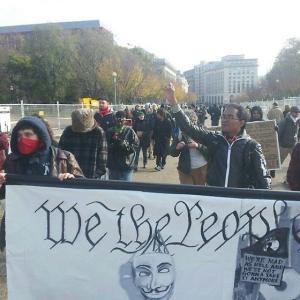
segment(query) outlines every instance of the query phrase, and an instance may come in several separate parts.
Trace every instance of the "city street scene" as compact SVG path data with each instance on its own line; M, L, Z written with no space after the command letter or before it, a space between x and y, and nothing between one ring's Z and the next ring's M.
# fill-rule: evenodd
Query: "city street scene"
M242 2L234 0L144 2L135 0L88 0L83 3L63 0L59 3L14 0L2 6L0 14L0 300L76 300L141 300L145 299L178 300L300 300L300 38L299 3L295 0L279 0L275 3L262 3L257 0Z

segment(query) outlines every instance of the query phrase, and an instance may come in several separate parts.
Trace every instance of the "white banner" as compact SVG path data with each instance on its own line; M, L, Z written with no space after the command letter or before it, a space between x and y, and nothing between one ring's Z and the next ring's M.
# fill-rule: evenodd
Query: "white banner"
M116 190L118 183L95 183L87 185L87 180L78 181L74 184L55 183L52 179L50 188L47 183L35 182L27 183L13 182L6 187L6 229L8 290L9 300L50 299L98 299L117 300L164 299L191 300L195 299L274 300L285 300L300 299L300 216L300 203L285 200L299 197L298 193L265 193L250 191L181 187L184 194L176 194L180 187L125 184L125 190Z

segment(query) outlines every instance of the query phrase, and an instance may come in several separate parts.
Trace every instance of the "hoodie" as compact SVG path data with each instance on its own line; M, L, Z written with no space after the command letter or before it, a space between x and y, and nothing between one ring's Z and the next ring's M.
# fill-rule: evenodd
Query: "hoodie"
M50 160L51 162L50 155L51 139L46 126L43 121L36 117L32 116L28 117L24 117L17 123L12 132L11 141L11 152L9 159L19 161L22 167L22 173L28 175L50 175L51 165ZM17 148L18 136L18 132L21 128L31 127L37 135L44 146L39 150L30 155L24 155L19 152Z

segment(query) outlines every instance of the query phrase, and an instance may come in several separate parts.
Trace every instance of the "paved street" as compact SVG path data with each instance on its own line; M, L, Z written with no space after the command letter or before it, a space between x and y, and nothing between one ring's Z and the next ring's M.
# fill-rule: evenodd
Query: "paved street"
M174 158L169 155L167 159L167 164L165 169L161 171L157 171L154 169L155 165L155 160L150 160L146 169L140 168L134 175L134 181L153 183L166 183L177 184L179 183L177 170L177 166L178 158ZM287 168L288 168L289 158L287 158L281 170L276 172L276 177L272 179L272 190L284 190L288 188L283 184L284 178L286 174ZM139 165L142 166L141 156Z

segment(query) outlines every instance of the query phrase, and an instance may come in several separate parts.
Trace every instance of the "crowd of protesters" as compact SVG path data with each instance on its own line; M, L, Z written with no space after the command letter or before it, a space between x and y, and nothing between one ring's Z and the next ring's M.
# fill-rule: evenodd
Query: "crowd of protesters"
M47 121L37 116L28 116L19 120L13 129L10 140L5 133L0 133L0 199L5 198L6 173L33 176L50 176L65 180L79 177L102 180L117 180L132 181L134 172L138 172L140 168L148 168L148 159L156 159L155 171L159 172L166 168L168 154L178 158L178 176L181 184L204 185L225 187L265 189L271 189L271 177L275 177L275 170L267 170L265 158L260 144L250 137L246 132L247 122L274 120L274 130L278 136L281 164L290 154L291 158L285 181L291 190L300 190L300 153L299 108L295 106L290 107L286 105L283 112L275 101L265 117L261 106L246 107L236 104L229 104L224 107L215 105L208 107L204 105L179 105L176 99L174 86L170 83L165 90L167 104L159 105L154 103L138 104L132 110L127 107L123 110L113 111L107 99L99 98L99 110L95 111L85 108L74 110L71 115L72 124L65 129L57 142ZM5 227L3 217L0 232L0 248L4 247L3 231ZM206 123L208 113L210 117L212 128L208 128ZM138 166L142 154L142 166Z
M258 106L244 108L237 104L230 104L224 107L215 105L210 106L178 105L176 100L174 87L170 84L166 91L167 104L158 105L154 103L138 104L132 109L127 108L114 112L107 99L99 98L99 110L95 111L86 108L78 109L71 114L72 124L65 128L57 143L54 138L52 130L47 122L37 116L26 117L20 120L13 129L10 141L10 154L8 140L5 134L0 134L0 164L3 171L0 175L0 184L5 182L5 173L14 173L18 174L56 176L62 180L77 177L104 180L119 180L132 181L134 171L138 172L140 168L148 168L149 159L156 159L155 170L160 171L166 168L168 154L178 158L178 176L181 184L207 185L229 187L270 189L271 177L275 176L275 170L267 171L265 158L260 145L247 134L246 129L247 122L274 120L279 142L281 163L290 153L291 159L286 179L292 190L300 189L300 165L298 140L300 136L298 115L300 111L298 107L287 107L283 113L276 102L264 117L263 109ZM210 130L205 123L210 114L211 126L219 126Z

